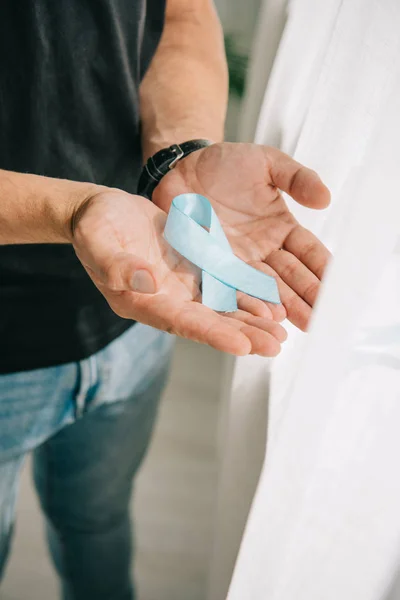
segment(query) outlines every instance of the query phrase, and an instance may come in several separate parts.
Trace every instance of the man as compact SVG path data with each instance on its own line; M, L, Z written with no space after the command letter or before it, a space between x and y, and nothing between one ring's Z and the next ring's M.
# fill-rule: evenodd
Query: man
M286 334L278 322L287 316L298 326L305 329L328 256L323 246L292 217L279 193L282 188L307 207L324 208L330 197L317 175L274 149L259 146L222 143L227 97L227 73L221 29L211 0L146 0L60 0L56 3L40 0L5 1L0 5L0 243L1 313L0 404L0 563L4 566L11 540L18 475L25 455L34 450L34 479L46 519L50 550L62 582L63 597L70 600L133 599L130 575L131 539L128 505L134 476L148 444L160 394L166 378L171 342L165 330L235 354L276 355ZM283 305L275 307L245 296L239 297L239 309L234 315L217 314L200 304L199 285L192 267L171 250L161 236L171 198L182 192L201 192L212 201L237 256L277 278ZM142 163L163 149L168 171L155 187L146 170L141 181L152 201L136 193Z

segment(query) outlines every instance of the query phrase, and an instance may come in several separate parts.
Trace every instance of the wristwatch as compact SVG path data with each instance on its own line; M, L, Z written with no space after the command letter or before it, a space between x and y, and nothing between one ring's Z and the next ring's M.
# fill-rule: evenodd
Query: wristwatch
M137 191L138 195L144 196L151 200L153 192L156 187L161 180L169 171L175 167L178 162L193 152L209 146L214 142L203 139L197 139L178 144L174 144L167 148L160 150L156 154L149 158L141 173L138 184Z

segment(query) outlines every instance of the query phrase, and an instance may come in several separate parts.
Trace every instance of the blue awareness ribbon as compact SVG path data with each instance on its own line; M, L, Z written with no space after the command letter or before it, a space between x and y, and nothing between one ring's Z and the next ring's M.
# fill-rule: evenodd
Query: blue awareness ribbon
M254 268L235 256L216 214L207 198L201 195L193 193L185 193L174 198L168 216L164 232L164 238L176 251L189 261L201 269L202 273L202 303L213 310L220 312L233 312L237 310L237 302L236 291L240 291L252 296L278 305L280 301L276 279Z

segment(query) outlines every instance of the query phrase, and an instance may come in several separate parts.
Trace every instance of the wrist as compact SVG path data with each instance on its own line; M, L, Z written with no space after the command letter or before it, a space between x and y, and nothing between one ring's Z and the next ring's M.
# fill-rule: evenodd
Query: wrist
M106 190L110 191L111 189L104 186L87 183L77 183L70 189L70 193L64 205L64 209L60 214L57 224L58 234L62 240L62 243L73 243L75 227L78 221L95 197Z
M0 197L1 201L0 222L0 244L60 243L67 243L71 241L70 225L72 217L78 206L88 198L98 186L91 184L58 179L30 174L0 170Z
M174 144L159 151L148 159L143 169L139 179L137 191L138 195L143 196L151 200L154 191L165 175L166 175L178 165L180 161L184 160L188 156L193 153L208 147L214 143L206 139L193 139L179 144Z
M143 136L143 156L144 164L153 156L158 152L175 144L180 145L188 140L203 139L210 141L210 143L218 143L224 140L224 132L222 127L221 131L218 130L207 128L203 131L198 129L185 129L183 134L181 130L177 131L164 132L163 135L155 136L150 138Z

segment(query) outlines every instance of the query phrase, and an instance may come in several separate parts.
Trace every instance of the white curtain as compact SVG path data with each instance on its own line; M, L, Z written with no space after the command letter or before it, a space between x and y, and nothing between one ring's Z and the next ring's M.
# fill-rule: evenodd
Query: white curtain
M226 386L218 518L210 590L210 600L224 600L230 575L261 461L260 441L267 439L259 426L250 432L253 411L269 408L267 455L228 596L229 600L383 600L396 598L396 572L400 564L400 483L397 473L400 454L400 252L397 240L400 229L399 183L400 179L400 3L396 0L293 0L289 4L272 0L264 7L256 44L252 79L269 79L255 131L256 142L277 145L319 172L333 192L332 209L316 214L288 201L299 220L317 233L335 253L309 334L303 335L290 326L290 339L280 357L271 364L261 359L239 359ZM246 106L250 130L260 103L260 86L250 82ZM274 61L266 32L272 30L270 18L276 18L282 33ZM252 464L244 462L252 456L249 445L257 450ZM265 54L267 75L262 73Z

